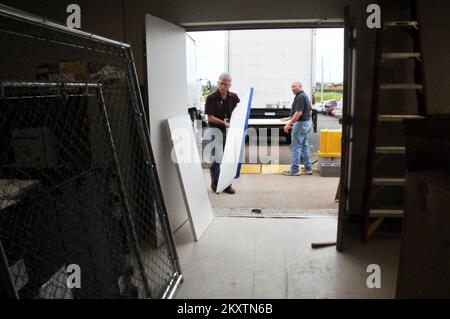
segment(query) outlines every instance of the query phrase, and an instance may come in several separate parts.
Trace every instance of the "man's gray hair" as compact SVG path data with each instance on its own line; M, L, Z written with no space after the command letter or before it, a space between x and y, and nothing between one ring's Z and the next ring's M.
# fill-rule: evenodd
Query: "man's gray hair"
M302 82L296 81L291 84L295 85L298 85L299 87L303 87L303 86Z
M225 72L220 75L218 80L221 81L227 81L231 82L232 80L231 75L228 73Z

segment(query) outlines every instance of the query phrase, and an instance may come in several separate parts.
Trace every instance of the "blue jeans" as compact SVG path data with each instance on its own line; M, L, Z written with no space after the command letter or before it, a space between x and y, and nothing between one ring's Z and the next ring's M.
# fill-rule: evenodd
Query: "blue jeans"
M300 159L303 159L303 163L306 170L311 170L312 164L310 158L310 151L308 141L308 135L311 131L312 127L312 121L311 120L307 121L298 121L293 124L291 135L291 172L299 172Z

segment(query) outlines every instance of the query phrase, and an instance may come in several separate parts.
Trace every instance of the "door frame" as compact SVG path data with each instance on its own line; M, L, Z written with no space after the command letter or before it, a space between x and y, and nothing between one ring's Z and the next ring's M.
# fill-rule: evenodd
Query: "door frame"
M339 199L338 222L336 245L336 249L341 252L344 246L343 231L345 219L348 215L349 205L349 198L352 169L352 154L354 137L353 120L353 102L354 71L355 55L356 57L355 46L355 20L350 18L349 8L347 5L344 9L344 84L343 107L342 132L341 169L339 187Z
M341 165L341 169L338 193L339 197L338 219L337 230L336 248L339 252L343 251L343 236L344 220L348 214L351 173L351 162L354 136L353 123L353 95L355 55L355 20L350 18L350 10L347 5L344 9L344 19L320 19L276 20L234 21L212 22L190 23L178 24L187 31L185 32L206 31L220 31L243 30L258 29L262 30L267 29L311 29L340 28L344 28L344 86L343 103Z

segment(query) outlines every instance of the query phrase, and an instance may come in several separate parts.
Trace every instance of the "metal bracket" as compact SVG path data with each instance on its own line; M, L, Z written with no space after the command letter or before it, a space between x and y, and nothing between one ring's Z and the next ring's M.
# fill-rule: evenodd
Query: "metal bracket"
M352 137L342 137L341 142L346 144L354 142L356 139Z

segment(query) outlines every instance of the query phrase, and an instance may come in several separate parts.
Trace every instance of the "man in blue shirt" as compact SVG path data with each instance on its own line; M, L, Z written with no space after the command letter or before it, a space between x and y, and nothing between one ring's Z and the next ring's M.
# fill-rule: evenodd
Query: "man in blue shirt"
M312 175L312 164L310 158L310 151L308 141L308 135L311 131L312 127L311 114L311 104L308 97L302 88L302 85L299 81L292 84L291 89L295 96L295 98L292 105L290 117L282 119L285 123L284 132L288 134L292 127L291 138L291 167L289 171L284 171L282 175L291 176L296 176L300 175L300 171L299 167L301 158L303 161L304 167L303 174Z

